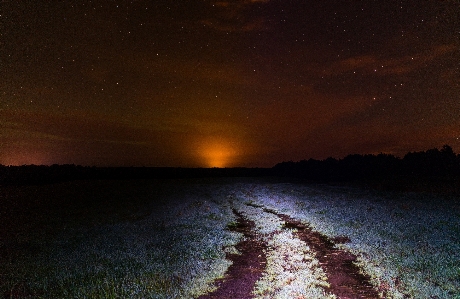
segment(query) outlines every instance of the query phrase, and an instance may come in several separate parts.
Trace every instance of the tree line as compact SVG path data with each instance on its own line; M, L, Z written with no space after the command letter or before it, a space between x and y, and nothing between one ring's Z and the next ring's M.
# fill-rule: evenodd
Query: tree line
M316 181L350 181L364 179L376 179L391 178L396 176L433 178L438 177L455 177L460 178L460 154L456 154L449 145L445 145L440 149L435 148L419 152L409 152L402 158L383 153L376 155L368 154L364 155L352 154L340 159L330 157L323 160L308 159L296 162L289 161L280 163L271 168L186 168L164 167L105 167L83 166L71 164L46 166L40 165L6 166L0 165L0 185L23 185L44 184L74 180L113 179L185 178L216 177L257 177L266 176L291 177Z
M452 148L448 145L444 145L440 150L436 148L418 152L409 152L402 158L389 154L382 153L377 155L369 154L362 155L358 154L349 155L341 159L336 159L331 157L324 160L318 160L312 159L293 162L292 161L279 163L273 167L274 173L279 176L286 176L321 181L347 181L359 179L369 179L384 178L394 176L437 177L449 177L460 176L460 154L455 154Z

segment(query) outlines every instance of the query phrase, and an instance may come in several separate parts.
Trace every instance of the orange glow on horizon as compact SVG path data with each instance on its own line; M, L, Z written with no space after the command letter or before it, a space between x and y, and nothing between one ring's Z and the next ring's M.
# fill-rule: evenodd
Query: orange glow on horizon
M202 144L200 146L199 153L200 157L204 160L206 167L216 167L220 168L233 166L235 162L235 158L237 154L237 152L234 148L229 142L221 141L213 141L213 142Z
M51 165L48 155L41 153L21 152L17 152L7 156L5 155L0 157L0 164L7 166L11 166L32 165Z

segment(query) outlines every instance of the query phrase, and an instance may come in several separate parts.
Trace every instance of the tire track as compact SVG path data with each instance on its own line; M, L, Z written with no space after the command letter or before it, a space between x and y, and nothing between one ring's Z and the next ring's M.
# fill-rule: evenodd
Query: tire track
M264 208L263 212L271 213L279 217L285 222L285 227L289 229L294 229L298 230L295 234L298 238L306 243L315 253L315 258L318 259L327 276L330 287L325 290L337 296L337 298L350 299L379 299L381 298L370 282L370 279L361 273L359 267L353 263L357 260L356 256L344 250L336 248L334 242L325 236L319 233L314 231L309 227L298 220L272 210ZM336 240L342 243L349 241L345 236Z
M326 294L335 295L337 299L382 299L370 282L369 278L360 273L359 267L354 264L356 256L344 250L336 248L335 243L344 243L349 241L346 237L336 238L334 242L325 236L312 230L309 226L298 220L259 205L250 203L245 205L257 209L250 213L260 210L259 217L266 213L276 216L284 225L280 228L268 234L264 233L260 235L260 228L255 228L264 222L246 211L233 208L233 212L237 217L237 224L228 228L232 231L244 234L244 240L234 246L241 254L226 254L226 258L233 262L223 278L216 280L214 284L217 288L214 292L203 295L197 299L243 299L260 298L254 293L256 285L270 267L267 268L267 258L282 248L287 248L285 243L280 249L267 244L285 230L294 230L291 235L300 242L304 242L309 248L327 278L327 284L320 287L324 295L317 298L327 298ZM278 297L279 287L271 284L268 292ZM301 250L296 249L290 254L302 254ZM299 292L294 298L307 298ZM266 294L261 296L266 299ZM284 257L289 259L291 255ZM292 263L293 268L297 266ZM287 284L292 283L288 280Z
M229 268L224 278L216 280L215 284L217 288L214 292L200 296L198 299L249 299L254 298L252 294L255 283L261 276L265 268L266 262L266 258L265 254L266 244L257 238L255 231L255 223L245 218L234 208L233 212L237 217L237 224L229 230L242 233L246 239L235 246L241 254L226 254L226 258L233 262Z

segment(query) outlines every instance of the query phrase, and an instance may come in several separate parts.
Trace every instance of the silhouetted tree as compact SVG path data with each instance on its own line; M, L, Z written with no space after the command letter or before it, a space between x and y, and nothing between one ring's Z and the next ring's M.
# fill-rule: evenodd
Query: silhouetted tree
M409 152L402 159L389 154L368 155L352 154L338 160L331 157L321 161L312 159L295 162L290 161L277 164L274 168L274 173L278 175L300 177L315 180L337 180L374 179L389 177L397 175L426 176L445 176L460 175L460 155L456 155L453 150L449 145L444 145L441 150L436 148L427 150L426 152Z

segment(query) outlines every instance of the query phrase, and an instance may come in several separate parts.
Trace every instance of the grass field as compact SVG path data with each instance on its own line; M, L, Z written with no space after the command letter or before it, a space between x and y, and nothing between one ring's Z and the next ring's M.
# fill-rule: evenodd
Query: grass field
M236 220L233 208L255 223L258 235L269 245L267 252L267 268L254 288L254 298L291 298L293 293L306 298L334 298L327 290L328 281L312 251L289 230L283 229L283 222L273 214L263 211L269 209L302 221L328 237L346 236L352 241L337 246L357 255L359 265L370 278L376 289L386 298L460 298L460 198L453 195L435 195L420 193L377 191L354 187L298 184L272 179L221 179L90 181L78 181L42 186L0 186L0 298L105 298L195 298L214 289L213 281L224 276L230 262L225 259L225 252L236 252L235 245L242 240L242 235L228 229Z

